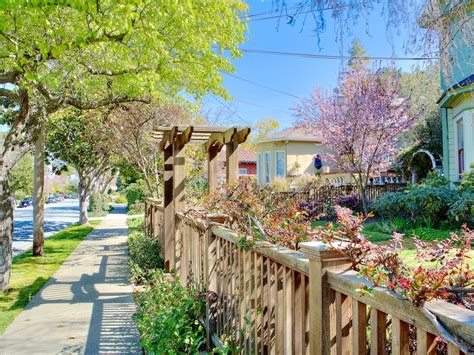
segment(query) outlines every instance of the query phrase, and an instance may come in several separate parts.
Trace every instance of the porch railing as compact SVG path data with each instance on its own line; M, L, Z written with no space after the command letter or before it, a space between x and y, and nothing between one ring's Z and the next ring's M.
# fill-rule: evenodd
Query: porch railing
M437 301L425 306L429 313L414 306L386 289L375 288L370 296L363 295L357 290L370 281L359 278L348 267L348 260L338 252L328 249L324 244L317 242L302 243L301 251L294 251L265 242L257 242L250 246L235 232L221 225L176 213L175 238L169 241L162 239L164 250L167 243L174 243L174 260L168 260L169 264L173 265L183 284L199 289L206 295L207 311L204 321L209 341L219 346L225 338L234 339L244 353L345 354L407 354L414 349L418 355L436 353L436 338L442 334L432 321L430 314L449 330L451 335L446 348L447 354L460 354L460 346L472 351L474 340L474 312L448 303ZM163 207L153 200L146 200L146 223L150 236L160 237L163 222L158 220L162 215Z

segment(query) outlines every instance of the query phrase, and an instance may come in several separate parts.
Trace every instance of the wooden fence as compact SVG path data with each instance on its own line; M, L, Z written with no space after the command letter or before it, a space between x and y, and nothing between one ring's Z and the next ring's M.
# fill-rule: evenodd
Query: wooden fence
M280 192L276 193L288 198L292 198L304 201L311 201L313 209L318 213L325 213L329 207L339 203L337 199L341 197L356 196L359 198L359 206L354 206L360 210L362 209L360 197L361 195L359 187L353 184L347 184L345 185L336 186L328 185L315 187L301 191L289 192ZM377 185L368 185L366 191L367 201L370 202L374 200L384 193L391 192L395 192L406 186L406 184L390 183L391 184Z
M257 242L253 247L244 247L238 234L222 225L177 213L174 241L175 260L171 261L183 284L194 287L206 293L207 305L206 317L203 321L208 335L208 340L218 346L226 339L234 339L243 353L294 354L409 354L414 348L417 354L435 354L436 338L442 334L425 313L386 289L375 288L370 296L361 295L357 290L369 281L357 277L353 272L348 270L348 260L336 251L329 250L326 245L319 242L301 243L301 251L294 251L265 242ZM426 306L456 337L456 341L448 343L447 354L461 354L459 343L473 351L474 335L474 312L448 303L436 301ZM162 215L163 207L153 200L146 200L146 227L151 236L160 237L163 224Z

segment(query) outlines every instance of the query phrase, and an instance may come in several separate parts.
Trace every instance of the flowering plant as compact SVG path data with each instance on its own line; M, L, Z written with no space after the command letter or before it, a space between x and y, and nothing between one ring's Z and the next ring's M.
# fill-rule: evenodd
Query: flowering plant
M467 296L463 291L474 284L474 274L468 262L470 258L471 241L474 237L473 231L463 226L460 234L452 233L449 239L440 242L436 241L428 242L413 238L416 250L415 258L419 263L415 266L408 265L401 257L403 235L398 233L393 234L391 242L385 245L380 245L372 243L363 236L363 223L366 217L361 215L355 217L350 209L336 207L338 227L328 223L325 228L319 226L315 230L315 237L328 243L334 248L339 250L351 260L353 268L376 285L388 288L412 302L416 306L421 307L427 301L433 299L443 299L470 308L470 304L466 301Z
M243 179L236 183L228 183L221 188L207 195L204 199L204 207L210 212L225 213L228 217L227 225L236 231L244 235L250 235L256 240L264 240L293 249L297 249L299 243L307 239L311 229L311 223L305 219L305 213L300 209L298 201L278 194L274 194L269 187L259 187L255 182Z

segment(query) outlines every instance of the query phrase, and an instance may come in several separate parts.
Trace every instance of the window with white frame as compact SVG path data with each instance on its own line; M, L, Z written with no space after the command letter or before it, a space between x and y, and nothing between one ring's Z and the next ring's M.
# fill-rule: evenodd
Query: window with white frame
M260 184L261 182L261 173L260 169L261 165L261 154L259 153L257 153L256 172L257 170L257 183Z
M461 119L457 121L457 148L458 166L458 170L459 178L462 178L462 174L464 169L464 130L462 117Z
M264 152L263 161L263 178L264 178L263 182L266 184L270 183L271 159L271 157L270 152Z
M247 168L239 168L239 174L242 175L247 175L248 173L248 172Z
M275 176L278 177L285 177L285 153L282 151L278 151L276 152L275 153Z

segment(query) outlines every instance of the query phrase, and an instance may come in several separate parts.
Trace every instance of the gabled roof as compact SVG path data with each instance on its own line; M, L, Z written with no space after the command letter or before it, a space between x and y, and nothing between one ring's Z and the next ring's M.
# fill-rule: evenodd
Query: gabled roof
M285 141L289 141L310 142L317 143L322 141L321 136L305 128L299 127L292 127L268 136L265 138L257 142L257 144L267 142Z
M238 149L238 159L239 163L256 163L257 161L257 157L256 152L240 147ZM225 161L225 156L226 152L225 145L219 154L218 160L221 161Z

